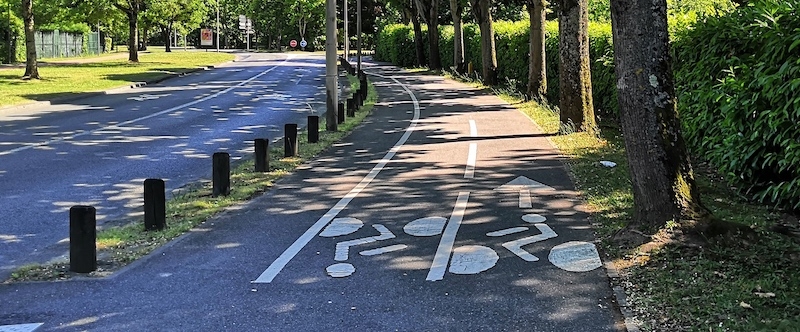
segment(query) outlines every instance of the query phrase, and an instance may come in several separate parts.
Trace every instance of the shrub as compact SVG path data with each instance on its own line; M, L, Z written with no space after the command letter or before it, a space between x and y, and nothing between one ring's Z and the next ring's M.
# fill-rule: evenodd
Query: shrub
M800 0L757 1L724 17L707 17L705 22L686 32L675 45L675 72L679 109L683 119L685 136L691 148L718 168L743 193L761 202L768 202L784 208L800 210L800 88L800 16L796 15L800 7Z

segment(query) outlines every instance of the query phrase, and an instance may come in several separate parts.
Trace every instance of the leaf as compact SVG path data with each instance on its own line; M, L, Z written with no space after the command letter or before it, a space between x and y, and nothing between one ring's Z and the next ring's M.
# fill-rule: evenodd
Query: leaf
M739 306L745 309L753 309L751 305L747 303L742 301L742 302L739 303Z
M776 296L774 293L770 292L764 292L766 293L759 292L755 292L754 294L761 298L771 298ZM744 303L743 301L742 303Z

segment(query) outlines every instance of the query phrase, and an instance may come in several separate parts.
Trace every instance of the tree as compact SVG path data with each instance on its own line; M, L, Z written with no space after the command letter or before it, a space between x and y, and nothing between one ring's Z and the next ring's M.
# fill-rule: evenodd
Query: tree
M537 100L542 100L546 94L547 90L547 86L545 56L545 34L546 30L545 28L546 18L545 16L546 0L526 0L526 5L529 15L530 24L529 33L530 52L529 65L529 70L527 92L528 97Z
M321 23L324 22L325 12L325 0L297 0L295 1L291 1L292 4L290 8L291 18L292 23L297 27L301 39L305 39L306 30L309 23L317 22Z
M128 21L129 31L128 45L129 51L129 62L139 62L138 55L138 23L139 13L145 10L146 6L144 0L113 0L112 5L121 11L126 15Z
M454 65L457 73L464 73L466 69L465 55L464 38L462 22L463 6L460 0L449 0L451 14L452 16L454 31L454 38L453 36L454 44Z
M155 26L159 28L166 45L165 52L171 52L171 48L170 33L176 25L187 27L192 29L198 27L203 18L206 14L207 9L202 0L154 0L150 2L148 10L144 13L143 18L146 24Z
M479 26L481 42L482 75L485 84L492 86L498 84L497 61L492 18L491 13L491 0L471 0L472 9L476 20Z
M698 190L694 180L690 159L681 132L681 125L676 111L672 59L670 55L666 0L641 1L633 0L611 0L612 24L615 68L620 116L631 177L635 207L635 216L630 226L653 231L661 228L669 221L677 221L683 216L694 216L708 214L701 205Z
M422 35L421 24L419 20L419 12L415 0L394 0L392 3L399 7L401 11L403 21L407 24L409 20L412 24L414 33L414 37L416 61L416 66L421 66L425 65L424 48L422 40Z
M26 70L23 76L23 79L40 79L38 68L36 47L35 40L35 29L34 25L33 4L33 0L23 0L22 4L23 8L23 14L24 26L26 41Z
M439 49L439 33L438 28L439 4L439 0L414 0L420 13L428 27L429 64L430 69L434 70L438 70L442 68L442 66Z
M560 114L560 121L563 128L573 128L578 131L586 131L592 133L596 131L596 125L592 100L588 28L588 5L587 0L561 0L559 14L559 53L560 61L559 72L560 80L559 84L560 94L559 102Z

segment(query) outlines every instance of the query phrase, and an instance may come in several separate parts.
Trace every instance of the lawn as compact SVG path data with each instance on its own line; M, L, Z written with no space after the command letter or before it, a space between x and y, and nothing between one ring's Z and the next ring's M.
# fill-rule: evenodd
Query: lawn
M140 53L138 63L129 63L127 59L114 56L75 58L75 62L65 63L57 63L68 59L48 59L38 68L42 80L21 80L26 68L20 67L0 68L0 107L26 103L34 101L44 101L66 95L104 90L128 85L134 82L140 82L162 78L174 74L187 72L198 68L232 60L235 56L225 53L195 51L189 52L182 51L167 53L160 51Z

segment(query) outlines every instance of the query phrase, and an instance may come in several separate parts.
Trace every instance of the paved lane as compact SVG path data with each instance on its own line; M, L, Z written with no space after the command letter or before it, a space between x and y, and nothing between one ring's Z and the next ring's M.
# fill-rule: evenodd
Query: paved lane
M64 239L68 238L68 210L72 205L87 204L97 206L99 223L140 215L143 179L152 177L165 179L168 191L211 175L210 157L214 152L227 151L235 159L249 153L254 138L272 138L282 135L283 123L304 122L307 115L324 111L324 58L304 55L265 54L242 54L236 62L142 88L114 90L105 95L52 106L0 111L0 118L0 280L12 269L29 261L42 261L65 252Z

